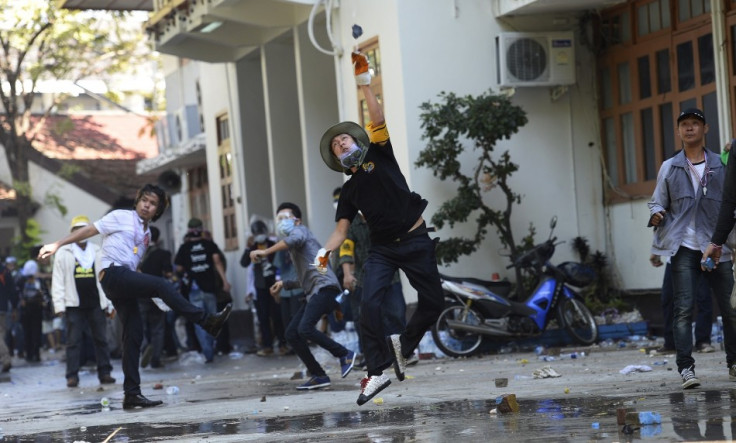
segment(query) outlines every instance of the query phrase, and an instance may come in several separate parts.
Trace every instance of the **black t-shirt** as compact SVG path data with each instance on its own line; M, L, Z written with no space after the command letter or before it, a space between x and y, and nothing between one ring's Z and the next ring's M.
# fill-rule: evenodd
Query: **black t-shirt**
M181 246L176 255L174 262L177 265L183 266L190 278L195 281L202 291L210 293L216 293L217 289L216 284L216 271L213 258L214 254L219 253L219 249L213 242L203 239L197 239L185 243Z
M277 268L273 265L275 254L271 254L266 259L261 261L258 263L253 263L253 268L254 286L258 289L268 289L276 282L276 274ZM276 243L270 239L267 239L265 243L256 244L251 248L246 248L241 258L240 264L244 267L248 267L252 263L250 259L250 252L253 250L264 250L274 245Z
M152 275L159 276L165 276L165 274L173 271L171 255L170 251L158 247L154 245L148 248L141 262L140 267L141 272Z
M84 268L75 259L74 276L75 284L79 298L79 308L85 309L96 308L94 307L100 308L99 293L96 284L96 278L94 269L94 265L90 268Z
M363 213L371 231L371 240L373 244L384 244L392 241L409 230L419 218L427 205L427 201L410 190L395 158L390 140L383 145L371 143L363 163L342 187L335 220L346 219L352 221L359 210Z

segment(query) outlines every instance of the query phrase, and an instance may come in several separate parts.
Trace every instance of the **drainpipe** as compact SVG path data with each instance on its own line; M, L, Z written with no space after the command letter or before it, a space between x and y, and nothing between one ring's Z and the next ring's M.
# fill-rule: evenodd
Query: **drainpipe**
M710 0L712 20L712 31L714 46L714 61L716 73L715 77L716 85L718 116L719 127L721 128L721 136L723 140L718 140L719 146L723 146L724 142L734 137L731 115L728 61L728 37L728 29L725 20L725 12L722 0Z

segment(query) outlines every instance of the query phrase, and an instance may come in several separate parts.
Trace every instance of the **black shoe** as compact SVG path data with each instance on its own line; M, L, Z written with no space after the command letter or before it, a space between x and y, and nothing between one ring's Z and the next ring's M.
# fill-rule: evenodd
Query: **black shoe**
M230 302L223 310L216 314L210 315L202 322L201 327L214 338L218 336L222 328L229 317L232 309L232 305Z
M159 400L150 400L145 397L141 394L135 395L125 395L123 402L123 409L133 409L139 407L141 408L154 407L162 404L163 402Z

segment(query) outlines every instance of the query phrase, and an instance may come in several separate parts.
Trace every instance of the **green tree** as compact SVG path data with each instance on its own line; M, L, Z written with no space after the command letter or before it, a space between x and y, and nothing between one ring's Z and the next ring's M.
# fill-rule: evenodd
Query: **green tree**
M145 37L140 23L128 19L131 14L124 13L73 11L58 8L58 1L40 0L0 0L0 98L2 108L0 115L0 142L4 147L15 191L20 231L20 245L33 241L26 226L33 212L32 187L29 178L29 152L46 119L67 96L62 94L56 95L49 103L37 103L37 89L41 81L66 80L74 82L87 78L104 78L122 72L131 72L137 63L145 63L152 53L144 43ZM39 117L32 119L34 113Z
M443 180L452 180L458 184L457 195L444 202L430 220L440 229L447 223L451 227L474 216L478 226L473 238L451 237L441 241L437 248L438 261L445 264L457 261L461 255L469 255L476 251L487 235L487 227L495 227L502 243L514 258L519 252L519 245L515 242L511 222L512 206L521 202L521 196L513 191L508 183L509 177L518 169L518 165L512 162L508 150L497 156L492 155L496 143L500 140L509 138L528 122L526 114L519 106L513 105L508 97L489 91L478 96L458 96L453 93L441 92L439 103L424 102L420 107L423 137L427 142L426 148L420 152L416 165L430 168L436 176ZM497 210L487 204L484 195L494 189L500 189L505 196L505 207ZM479 155L463 168L460 158L465 150L464 143L472 144L473 151ZM523 241L523 246L533 242L534 227L530 224L530 233Z

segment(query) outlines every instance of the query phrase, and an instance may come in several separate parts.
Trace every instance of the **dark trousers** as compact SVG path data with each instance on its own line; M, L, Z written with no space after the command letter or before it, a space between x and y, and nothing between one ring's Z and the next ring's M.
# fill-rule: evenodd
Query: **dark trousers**
M303 292L287 297L281 297L279 302L282 320L282 324L286 325L290 325L291 321L306 300L305 295Z
M426 233L400 241L382 245L373 245L364 266L363 293L361 307L361 327L363 338L363 351L366 361L369 376L378 375L392 364L394 358L386 343L382 312L393 276L397 269L404 271L411 285L418 292L418 301L417 308L400 337L404 356L411 355L428 329L437 319L444 307L444 300L435 252L435 243Z
M279 307L274 298L270 294L268 289L256 288L257 296L255 302L256 311L259 323L259 328L261 335L261 348L270 349L273 347L273 341L274 337L278 338L281 346L285 344L284 327Z
M152 347L151 360L152 366L157 366L161 363L161 358L164 342L165 320L165 313L158 308L152 301L147 300L139 300L139 308L143 317L144 330L145 330L144 336L148 343Z
M66 352L66 377L78 378L83 344L83 331L88 324L94 342L95 356L97 367L98 377L109 375L112 369L107 339L107 324L104 312L99 307L89 308L67 307L65 312L67 341Z
M389 286L383 307L382 316L384 327L384 332L386 335L399 334L403 332L406 326L406 305L401 285L401 282L395 282ZM360 327L360 307L363 289L362 287L357 287L349 295L351 313L358 336L361 353L364 348L361 328Z
M721 262L712 272L702 271L700 267L701 251L692 250L681 246L678 251L671 259L672 267L672 278L674 289L674 342L676 350L676 360L678 372L693 366L695 361L692 355L693 342L692 335L693 308L698 288L698 281L699 275L703 277L712 291L721 312L723 321L724 346L728 368L736 362L736 311L731 307L730 297L734 282L731 261Z
M43 307L39 305L27 303L22 309L21 314L21 320L24 332L25 348L25 356L26 360L31 362L36 361L40 361L40 349L42 345L42 327Z
M121 266L110 266L105 271L101 284L108 298L112 301L121 321L123 329L123 349L122 364L124 376L123 388L126 395L136 395L141 393L139 367L141 345L143 338L143 323L137 299L159 297L173 310L191 322L200 323L204 320L204 311L191 304L184 297L180 295L175 286L164 278L133 271Z
M308 341L315 343L338 358L348 355L348 350L317 329L316 325L324 314L328 314L336 309L338 304L335 299L340 291L336 288L323 288L310 297L308 302L302 305L292 319L286 331L286 338L299 358L305 365L311 376L323 376L327 374L314 357L309 348Z
M699 280L695 303L697 307L697 312L695 322L695 344L696 348L703 343L711 344L712 320L713 311L711 291L702 275ZM667 262L665 270L662 287L661 300L664 322L664 347L668 349L674 349L674 337L673 333L674 313L673 303L674 293L673 285L671 277L671 264Z

